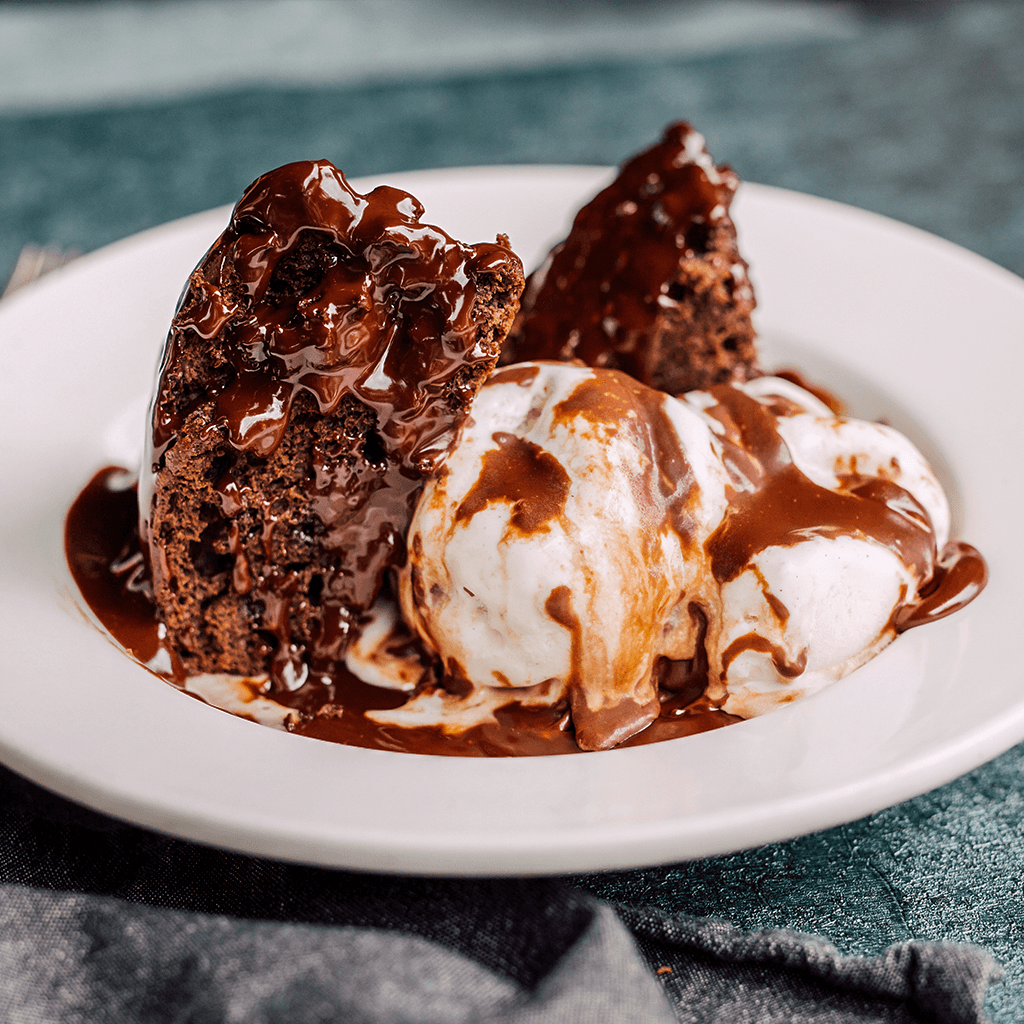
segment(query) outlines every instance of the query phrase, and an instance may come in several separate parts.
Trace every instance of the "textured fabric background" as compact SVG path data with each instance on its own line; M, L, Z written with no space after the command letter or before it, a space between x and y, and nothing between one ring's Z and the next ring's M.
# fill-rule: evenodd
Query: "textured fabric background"
M1024 6L1013 0L967 0L946 4L861 4L834 8L841 31L802 33L761 46L748 38L704 53L592 54L581 60L407 77L314 86L244 84L175 98L0 111L0 280L28 241L87 250L172 218L233 200L258 173L287 160L326 156L352 175L425 167L499 163L614 163L652 140L669 120L686 117L705 133L716 159L731 163L744 178L821 195L893 216L946 237L1024 275ZM593 895L632 907L653 905L668 913L723 918L742 930L789 928L820 935L846 952L877 955L893 943L924 939L975 943L992 951L1007 973L987 999L993 1020L1007 1023L1024 1017L1024 840L1024 751L1022 746L933 793L840 828L739 854L678 865L568 880ZM0 804L14 833L0 882L109 895L187 910L246 915L257 892L264 917L293 921L315 886L338 923L362 924L344 916L352 877L205 851L91 817L85 833L74 809L5 774L0 775ZM555 880L539 905L559 907L539 931L556 943L573 943L593 918L588 905L563 900L563 883ZM377 880L410 900L440 898L428 881ZM456 892L486 905L486 883L470 882Z
M727 923L665 913L627 885L617 913L565 879L419 879L325 870L259 860L163 837L69 804L0 768L0 1020L46 1024L237 1021L245 1024L343 1021L500 1024L649 1024L724 1020L754 1024L982 1024L985 987L1000 974L989 955L974 948L916 941L867 945L868 959L845 956L827 940L766 927L749 934Z
M685 59L647 58L433 79L318 88L241 88L176 100L50 113L0 113L0 222L3 226L0 274L26 241L50 241L88 249L175 217L231 201L261 172L291 159L329 157L351 176L417 168L500 163L616 163L650 141L673 119L688 118L702 129L717 160L731 163L745 179L821 195L888 214L956 241L1020 273L1024 270L1021 154L1024 150L1024 11L1015 0L966 1L943 7L910 4L910 13L864 14L854 37L837 42L780 44Z

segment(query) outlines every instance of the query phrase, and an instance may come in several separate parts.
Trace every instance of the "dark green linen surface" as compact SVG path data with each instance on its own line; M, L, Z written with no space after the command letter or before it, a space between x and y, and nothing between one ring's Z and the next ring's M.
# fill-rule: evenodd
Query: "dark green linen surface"
M670 119L688 118L705 133L716 159L731 163L744 178L833 198L892 216L946 237L1024 275L1024 5L993 0L863 17L859 36L849 41L745 51L689 60L617 63L374 86L307 90L253 89L118 109L0 117L0 277L8 271L25 242L55 243L85 251L168 219L230 201L263 170L292 159L327 156L353 176L424 167L501 163L614 163L652 140ZM614 903L726 920L746 931L786 927L823 936L847 953L873 955L906 940L968 942L990 949L1007 973L988 995L989 1012L998 1023L1024 1018L1024 957L1019 940L1024 907L1024 751L1022 746L939 790L844 827L738 854L667 867L572 879L577 888ZM190 899L188 892L163 890L186 880L187 872L159 873L164 840L133 830L88 826L100 839L95 868L76 854L79 824L72 809L62 822L59 800L33 816L40 794L4 775L4 799L17 803L32 855L4 867L0 883L115 895L188 911L252 913L231 901L239 885L258 887L269 880L270 918L289 919L289 893L300 869L178 846L172 856L223 872L224 905Z
M1024 12L1014 0L966 2L934 12L864 19L860 38L844 43L779 47L680 61L635 62L467 77L435 82L308 90L258 89L100 111L0 116L0 275L12 265L22 243L47 241L87 250L163 221L237 199L241 190L261 172L293 159L327 157L351 176L429 167L513 163L613 164L654 140L668 121L687 117L705 134L717 161L731 163L743 178L828 197L892 216L955 241L1019 273L1024 272L1024 170Z

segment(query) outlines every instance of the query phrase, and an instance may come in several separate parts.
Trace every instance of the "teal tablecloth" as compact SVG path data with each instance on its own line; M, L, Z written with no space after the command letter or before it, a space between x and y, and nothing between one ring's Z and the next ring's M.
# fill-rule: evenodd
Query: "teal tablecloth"
M1024 276L1024 6L1011 0L945 4L866 4L854 8L856 30L839 38L740 46L702 55L605 58L541 68L480 70L425 79L316 87L235 87L178 98L49 111L0 110L0 278L26 242L53 243L84 251L169 219L230 201L260 172L295 158L328 157L352 176L413 168L500 163L614 163L655 138L668 121L686 117L705 133L716 159L732 164L743 178L821 195L892 216L948 238ZM746 852L660 868L581 877L572 881L598 896L632 906L652 904L670 912L725 919L745 930L784 927L823 935L847 953L876 954L891 943L921 939L974 943L991 951L1007 973L989 994L989 1013L1002 1024L1024 1017L1024 951L1019 940L1024 911L1024 746L940 789L846 826ZM65 888L80 876L68 869L59 826L45 826L33 839L48 866L21 881ZM130 872L132 850L110 850Z

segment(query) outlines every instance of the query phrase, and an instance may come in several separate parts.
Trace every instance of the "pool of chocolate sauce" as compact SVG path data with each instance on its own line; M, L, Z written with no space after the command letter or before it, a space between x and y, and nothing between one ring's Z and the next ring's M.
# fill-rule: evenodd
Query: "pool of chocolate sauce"
M738 495L731 515L707 543L716 579L727 580L746 564L753 551L785 542L802 528L826 524L867 535L900 553L902 560L930 580L914 602L898 608L891 624L897 633L944 617L968 604L984 587L988 573L983 557L970 545L955 542L936 553L926 515L903 490L882 480L854 481L846 496L816 487L791 465L770 414L760 403L731 388L716 388L728 445L735 446L734 460L756 456L756 464L772 481L747 496ZM513 703L496 711L493 720L458 733L446 733L441 726L403 727L376 723L363 712L400 707L412 694L366 683L342 667L327 675L319 674L294 691L276 687L272 699L292 710L285 727L298 734L355 746L451 756L519 756L578 753L568 699L549 707L525 707ZM136 661L192 697L185 674L172 648L162 638L145 559L139 543L137 488L129 471L111 466L97 474L76 499L65 520L66 560L83 598L111 635ZM742 720L715 708L705 699L706 667L699 656L692 662L672 662L662 657L655 668L661 700L660 717L621 745L634 746L708 731ZM520 487L534 476L523 467L500 475ZM261 680L238 680L254 696L264 696ZM776 667L785 674L799 674L803 666L792 666L791 673L776 658ZM741 641L740 648L756 646L753 635ZM806 387L795 373L780 373ZM418 647L419 641L410 634L406 643ZM740 652L729 649L726 663ZM544 480L552 474L545 462ZM834 409L838 400L826 395Z
M295 712L288 722L288 731L337 743L395 751L452 756L527 756L578 753L567 702L546 709L510 705L495 712L495 720L456 734L447 734L438 726L406 728L376 723L362 712L400 706L409 696L402 691L369 685L343 669L292 693L276 694L274 700L287 703ZM68 566L86 604L126 653L149 670L187 694L186 677L161 636L138 539L137 491L127 470L111 467L98 472L69 509L65 526L65 546ZM688 663L668 663L660 667L663 700L660 717L622 746L633 746L700 733L741 721L705 703L701 687L693 682L699 671L690 673ZM259 682L240 683L260 694Z

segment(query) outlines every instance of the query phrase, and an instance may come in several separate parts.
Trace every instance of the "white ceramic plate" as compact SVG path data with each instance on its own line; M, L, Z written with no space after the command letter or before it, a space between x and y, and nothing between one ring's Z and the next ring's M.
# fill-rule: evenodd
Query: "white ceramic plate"
M860 416L884 416L918 442L950 490L957 536L978 545L991 563L990 587L966 612L906 634L868 666L819 695L762 718L708 734L639 748L575 756L491 760L430 757L342 747L267 729L202 705L145 672L106 640L81 608L62 556L62 517L78 491L101 465L136 459L157 352L185 277L227 219L223 209L168 225L91 255L4 301L0 309L5 414L0 453L2 564L0 568L0 760L37 782L97 809L171 834L262 855L331 866L431 874L525 874L639 866L728 852L849 821L932 788L989 759L1024 737L1024 672L1014 655L1024 613L1024 547L1019 540L1024 478L1016 467L1024 434L1024 405L1019 394L1024 348L1024 281L948 243L876 216L807 197L747 184L734 210L760 298L758 318L767 365L796 367L842 394ZM572 212L606 179L601 169L533 167L438 171L390 177L423 199L430 219L469 241L506 231L529 266L561 235Z

